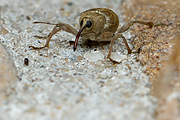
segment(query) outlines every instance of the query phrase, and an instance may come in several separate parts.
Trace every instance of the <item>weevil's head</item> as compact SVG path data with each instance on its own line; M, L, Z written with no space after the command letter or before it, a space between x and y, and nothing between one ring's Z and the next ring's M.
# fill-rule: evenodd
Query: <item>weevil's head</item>
M89 12L89 13L85 11L86 12L81 13L81 16L79 20L80 28L75 40L74 47L74 51L75 51L77 46L78 40L81 34L85 34L94 33L96 35L100 34L100 33L104 26L106 21L105 20L105 19L103 15L96 14L98 13L93 13Z

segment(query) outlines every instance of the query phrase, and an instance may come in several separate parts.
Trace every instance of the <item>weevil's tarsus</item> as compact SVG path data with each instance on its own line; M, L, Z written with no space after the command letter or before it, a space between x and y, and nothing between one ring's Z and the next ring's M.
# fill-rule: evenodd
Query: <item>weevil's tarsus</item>
M40 36L36 35L33 37L36 37L38 39L47 39L49 37L47 36Z
M126 60L128 59L124 59L120 61L117 61L109 57L108 59L112 62L114 66L121 63Z
M40 22L36 21L32 23L35 24L40 24L38 23L43 24L47 24L52 25L56 25L58 24L47 22Z
M172 25L172 22L171 22L167 24L166 23L162 23L154 24L154 27L161 26L167 26Z

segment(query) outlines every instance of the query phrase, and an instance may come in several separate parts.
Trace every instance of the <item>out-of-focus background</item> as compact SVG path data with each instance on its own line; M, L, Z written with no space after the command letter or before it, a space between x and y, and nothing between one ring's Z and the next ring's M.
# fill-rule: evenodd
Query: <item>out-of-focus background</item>
M145 0L122 1L118 0L94 0L88 1L78 0L74 1L66 0L33 0L29 1L15 0L1 0L0 7L1 7L0 28L0 91L0 120L33 120L47 120L51 119L56 120L116 120L169 120L179 120L179 100L180 96L179 91L179 47L180 9L180 3L178 0L170 1L155 0L151 1ZM78 30L80 13L88 9L97 7L112 9L118 16L120 20L120 26L131 20L136 20L151 21L155 23L172 23L168 26L161 26L150 28L139 24L135 24L124 34L131 48L135 50L141 48L141 52L138 54L127 55L127 50L121 38L115 42L112 54L113 59L120 62L120 64L114 63L106 58L109 48L109 44L103 45L104 49L97 45L91 47L83 44L80 38L76 53L73 50L73 46L70 41L74 41L75 36L62 31L53 36L49 47L41 50L32 50L28 46L43 46L46 41L35 37L37 35L42 36L46 36L52 31L53 25L37 24L33 24L34 21L42 21L56 23L61 22L66 23L74 27Z

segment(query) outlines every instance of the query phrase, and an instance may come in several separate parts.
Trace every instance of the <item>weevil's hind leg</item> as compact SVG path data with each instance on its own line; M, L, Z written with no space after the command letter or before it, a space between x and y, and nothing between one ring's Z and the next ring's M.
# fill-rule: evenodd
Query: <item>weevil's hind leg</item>
M132 51L128 44L126 38L122 35L124 34L117 33L117 37L120 38L122 38L124 43L125 44L128 51L128 54L131 54L132 52Z
M123 25L118 31L118 33L122 33L126 31L133 25L136 23L143 24L144 25L148 25L150 28L154 26L154 23L152 22L147 22L135 20L134 21L130 21Z
M52 24L54 23L44 22L33 22L35 23L39 23L46 24L55 25L52 31L51 30L51 34L50 32L47 38L47 40L45 46L41 47L28 46L31 48L36 49L42 49L46 47L49 47L49 43L53 35L60 31L61 30L65 31L74 35L76 35L78 32L76 29L69 25L64 23Z
M173 24L171 23L167 24L163 23L154 24L153 22L148 22L136 20L132 20L134 21L130 21L128 22L124 25L118 30L118 33L122 33L126 31L133 25L136 23L137 23L149 26L149 28L160 26L167 26Z
M149 26L149 28L160 26L167 26L173 24L171 23L167 24L163 23L154 24L153 22L148 22L136 20L132 21L130 21L128 22L119 29L117 35L118 38L123 38L123 40L127 48L128 52L128 54L135 53L139 53L140 51L140 49L137 50L139 51L132 52L132 51L129 46L126 39L125 38L121 33L125 32L126 31L133 25L136 23L137 23Z

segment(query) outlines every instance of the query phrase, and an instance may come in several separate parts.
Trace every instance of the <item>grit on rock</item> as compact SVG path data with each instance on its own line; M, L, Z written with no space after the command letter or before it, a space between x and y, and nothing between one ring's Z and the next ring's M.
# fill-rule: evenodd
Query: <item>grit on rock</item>
M33 50L28 47L31 46L42 46L45 44L45 40L34 37L35 35L46 36L51 32L53 26L42 24L33 24L34 21L42 21L55 23L62 22L70 24L78 29L78 22L81 12L90 8L103 7L109 8L116 12L120 20L120 25L124 24L120 6L122 1L118 0L90 0L85 2L84 0L69 1L65 0L33 0L29 1L17 0L1 0L1 33L4 29L4 34L0 33L0 41L7 49L14 62L17 73L17 81L10 87L5 99L1 100L0 113L0 119L3 120L51 120L123 120L153 120L157 104L156 98L150 96L150 86L149 79L143 71L144 70L140 62L136 62L136 54L127 55L127 50L122 39L115 41L112 57L113 58L121 62L121 64L113 64L110 60L106 59L108 52L109 44L103 46L104 50L99 46L85 46L80 39L79 44L76 51L73 51L73 45L71 45L69 41L74 41L76 37L63 31L61 31L52 37L52 41L50 43L50 47L40 50ZM131 40L131 36L129 32L125 32L125 36L129 43ZM28 64L24 63L24 58L28 59Z

